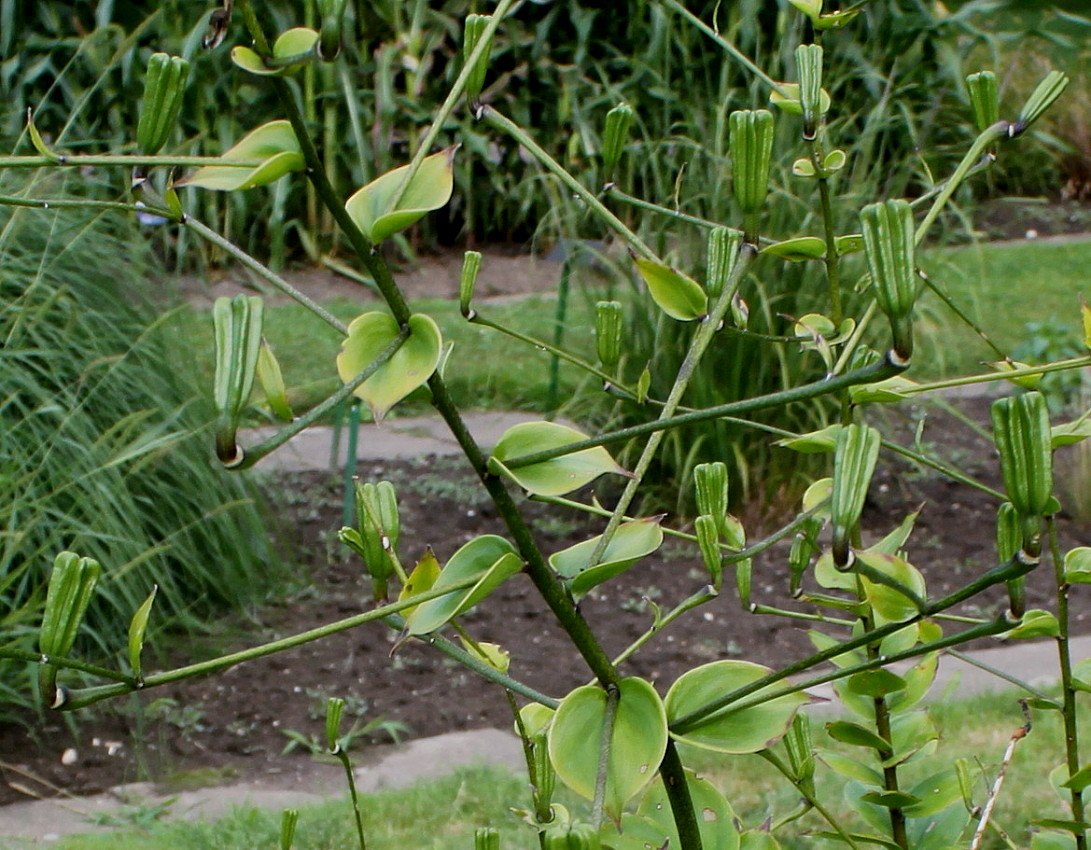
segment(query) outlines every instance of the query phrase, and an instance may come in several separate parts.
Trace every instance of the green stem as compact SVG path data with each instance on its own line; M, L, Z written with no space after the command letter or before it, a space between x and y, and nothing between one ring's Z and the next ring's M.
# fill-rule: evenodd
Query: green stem
M807 785L796 778L788 767L770 748L757 753L775 767L796 789L811 807L819 813L839 836L844 843L856 849L857 845L841 825L838 818L829 811Z
M671 809L674 822L679 834L680 850L702 850L702 842L692 799L689 793L684 767L679 756L674 740L668 738L667 748L660 768L660 772Z
M617 714L620 693L617 685L606 688L606 700L600 744L593 800L591 820L596 830L601 829L604 818L605 795L614 726Z
M577 180L530 137L523 129L490 106L481 105L478 118L504 132L520 144L562 182L571 191L580 198L595 215L626 241L633 250L647 258L662 264L652 249L602 203L600 199Z
M1052 703L1055 701L1046 693L1034 687L1026 681L1020 679L1005 671L984 662L964 652L950 648L946 655L961 661L966 664L977 668L1010 683L1040 699Z
M173 155L151 155L137 154L129 155L107 154L67 155L57 154L52 157L39 155L0 156L0 169L37 169L47 167L135 167L178 166L185 167L214 166L256 168L265 161L258 159Z
M683 222L707 229L712 229L721 225L713 221L688 214L636 197L625 192L612 183L608 183L603 190L603 194L607 197L615 199L620 202Z
M620 666L654 637L660 633L683 614L705 603L718 598L719 594L709 585L679 603L669 612L660 618L647 630L624 650L614 658L614 666Z
M818 138L808 142L811 160L817 176L825 235L826 247L825 263L831 318L836 327L840 327L843 317L841 291L840 256L836 248L836 234L830 186L830 179L823 162L823 152Z
M926 287L941 300L946 307L964 324L970 328L994 353L998 358L1005 359L1007 355L968 314L959 307L951 296L934 283L928 275L918 269L917 274L924 282Z
M114 210L132 213L142 212L160 216L164 218L170 218L174 215L170 210L127 202L102 201L66 198L37 199L6 195L0 195L0 205L5 206L36 208L45 210L67 208L75 208L109 210Z
M898 389L901 394L914 395L954 387L1014 379L1020 377L1041 375L1049 373L1085 367L1091 364L1091 355L1089 355L1038 366L1031 366L999 372L994 372L937 381Z
M339 746L335 754L341 763L345 771L358 839L361 850L366 850L366 842L363 824L362 812L356 787L354 774L351 763L346 752Z
M74 670L82 672L98 677L125 683L134 689L139 687L139 680L133 676L71 658L48 656L27 650L0 648L0 658L42 665L48 664L58 668Z

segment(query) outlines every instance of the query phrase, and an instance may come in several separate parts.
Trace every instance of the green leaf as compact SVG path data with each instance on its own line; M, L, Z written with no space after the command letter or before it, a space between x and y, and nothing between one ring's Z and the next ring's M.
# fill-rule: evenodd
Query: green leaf
M869 785L882 786L883 778L879 772L869 766L849 757L830 751L823 751L819 756L824 763L841 776Z
M579 600L593 587L625 571L642 558L658 549L664 539L660 524L662 516L629 522L620 525L604 551L600 563L588 569L588 563L602 536L600 535L553 554L549 559L550 564L560 577L570 580L569 587L574 597Z
M501 436L489 460L489 469L496 474L503 474L534 495L559 496L580 488L605 473L628 475L610 456L603 447L594 447L526 466L510 469L505 465L513 460L542 451L558 448L587 439L586 435L574 429L551 422L539 421L518 424L509 429Z
M483 535L464 545L450 559L432 586L433 591L472 580L474 584L420 604L406 619L405 633L409 635L419 635L433 632L483 599L504 581L521 570L523 561L511 543L497 535Z
M1000 635L1002 639L1012 640L1017 639L1029 639L1043 637L1056 637L1059 633L1059 627L1056 617L1049 611L1038 609L1032 609L1025 612L1020 625L1011 630Z
M1074 421L1052 427L1050 444L1053 449L1063 446L1079 443L1091 436L1091 416L1084 416Z
M794 176L808 179L816 177L817 172L812 161L806 157L802 157L795 160L792 167L792 172Z
M785 92L774 90L770 93L769 102L788 114L802 115L803 111L799 96L799 83L779 83L779 89ZM831 98L827 90L823 88L820 93L820 109L823 114L827 113L831 105Z
M898 402L912 396L907 391L917 386L916 382L901 376L895 376L886 380L870 384L853 386L849 388L850 400L853 404Z
M1056 832L1037 832L1032 835L1031 839L1030 850L1076 850L1077 847L1074 835Z
M619 820L625 804L654 778L666 749L667 737L667 722L662 703L654 688L646 681L633 677L620 680L607 764L604 809L615 821ZM558 777L574 792L588 799L594 798L607 710L607 694L599 686L583 686L569 693L558 708L549 731L548 752Z
M903 690L906 686L906 681L901 677L888 670L880 668L855 674L847 679L846 686L853 693L873 698L879 698Z
M624 815L621 822L621 835L616 837L612 834L604 836L605 842L616 850L645 850L649 847L681 847L680 842L663 781L658 776L642 797L637 813ZM737 819L731 805L711 783L687 769L685 773L689 793L696 815L703 850L738 850L740 843Z
M1074 687L1085 692L1091 693L1091 658L1086 658L1076 662L1073 666L1072 674Z
M826 453L834 451L837 434L842 426L838 424L833 424L822 429L797 436L790 437L775 441L774 445L785 447L804 454Z
M353 194L345 204L346 211L363 233L373 242L380 242L412 225L426 214L447 204L453 192L453 161L458 146L454 145L426 158L396 204L392 203L395 193L400 191L410 166L402 166L382 175Z
M843 150L835 149L827 154L822 165L828 173L835 173L843 168L847 161L847 155Z
M224 160L243 159L261 161L257 166L235 166L213 165L205 166L176 182L175 186L192 186L221 191L244 190L274 182L290 172L303 170L305 162L298 140L288 120L275 120L258 127L221 155Z
M864 794L860 799L869 803L891 809L898 808L905 808L920 802L919 798L905 792L899 791L877 791Z
M460 641L468 654L478 659L502 674L507 674L510 664L510 652L506 650L499 644L487 642L473 642L460 634Z
M957 771L953 769L947 769L935 773L916 783L908 792L920 802L905 807L905 813L908 817L917 818L932 817L951 805L961 800L961 793Z
M266 397L266 401L273 415L281 421L292 422L293 416L287 396L287 390L279 363L272 349L263 338L260 345L257 362L255 367L256 375Z
M635 262L641 275L648 287L653 300L670 317L680 321L692 321L704 317L708 311L707 297L703 289L695 280L667 266L645 258L637 257Z
M826 724L826 732L835 740L853 746L870 748L878 751L891 750L891 744L873 731L859 724L847 721L836 721Z
M142 654L147 626L154 601L158 588L157 584L146 599L135 612L130 623L128 635L128 647L130 666L134 677L140 679L142 675Z
M1081 768L1066 781L1062 783L1061 787L1076 791L1082 791L1091 784L1091 763Z
M429 591L435 584L441 572L441 567L432 549L428 547L425 553L409 575L398 596L398 601L402 601L416 595ZM404 609L401 614L405 618L409 618L416 607Z
M820 259L826 256L826 243L822 238L805 236L786 240L767 246L760 251L761 254L769 254L790 261L803 261L813 259Z
M897 589L898 585L920 598L924 598L926 591L924 579L919 571L902 558L871 551L858 552L858 559L869 568L885 577L891 584L884 584L863 574L861 578L866 598L877 616L886 622L900 622L916 615L918 610L912 599Z
M319 33L312 29L300 27L287 30L276 39L272 49L273 59L286 59L311 52L319 37ZM301 67L305 60L280 67L268 67L261 57L251 48L244 46L235 46L231 52L231 60L237 67L254 74L264 76L280 76L294 71Z
M888 701L888 708L892 714L903 712L918 704L928 692L935 678L938 668L938 652L929 654L902 675L906 683L905 688L892 696Z
M828 477L817 480L807 488L802 500L802 510L805 512L813 510L823 503L829 500L832 494L833 484L833 479Z
M842 256L864 250L865 244L862 234L846 234L848 235L837 236L834 241L836 253L840 256Z
M896 528L885 536L880 542L868 547L867 552L889 555L895 555L903 548L909 537L920 512L919 510L909 514Z
M354 394L368 404L376 421L380 421L394 404L428 381L439 363L442 345L441 333L435 322L425 314L415 314L409 318L409 335L394 354L355 390ZM348 335L337 358L337 368L342 381L347 383L366 369L399 336L399 328L395 319L387 313L369 312L358 317L348 326Z
M1064 570L1065 580L1071 584L1091 584L1091 547L1078 547L1067 552L1064 557Z
M725 708L702 720L699 725L683 734L673 734L677 740L700 748L728 754L754 753L771 746L786 734L799 707L808 702L808 698L799 692L743 709ZM681 717L704 707L719 697L760 679L771 672L768 668L750 662L728 660L713 662L694 668L680 676L671 687L665 699L667 715L673 723ZM747 700L766 695L782 687L781 682L748 695Z

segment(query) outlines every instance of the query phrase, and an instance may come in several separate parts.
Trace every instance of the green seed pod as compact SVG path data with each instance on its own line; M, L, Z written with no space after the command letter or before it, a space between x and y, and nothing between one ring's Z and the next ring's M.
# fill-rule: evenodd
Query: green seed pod
M752 579L752 562L750 558L741 561L736 564L736 582L737 590L741 605L745 611L751 612L754 607L751 601Z
M773 142L773 115L767 110L737 110L729 115L729 145L734 177L734 195L744 215L756 215L761 209L767 194Z
M225 297L216 299L213 310L216 362L214 385L214 399L218 415L216 431L216 450L218 458L228 469L242 463L244 453L236 444L236 434L240 417L248 402L252 390L258 362L262 337L263 303L260 297L238 295L231 299Z
M256 375L264 393L271 412L280 420L286 422L292 422L293 416L287 396L287 390L279 363L272 349L263 337L260 346L258 360L256 366Z
M621 303L616 301L599 301L596 305L596 315L595 328L597 355L600 362L605 369L611 372L615 371L620 361L623 324L623 311Z
M697 517L695 521L695 531L701 556L710 575L711 585L718 591L722 585L722 558L719 545L720 538L719 529L719 524L713 516L702 515Z
M727 514L729 502L729 484L726 465L722 462L698 464L694 469L694 483L697 508L700 514L713 517L716 521L721 534L724 534L724 518Z
M912 312L916 294L916 284L914 258L914 228L912 210L907 202L899 199L865 206L860 215L869 270L877 303L890 320L894 339L894 351L907 361L912 353Z
M809 564L814 551L811 542L801 533L795 536L789 554L790 586L790 592L793 597L797 597L802 592L802 578Z
M1062 72L1054 70L1049 73L1039 84L1025 104L1021 111L1018 120L1009 128L1009 135L1013 137L1021 134L1031 127L1036 120L1059 98L1070 81L1069 77Z
M186 60L163 53L154 53L149 61L145 82L144 99L137 127L137 142L140 153L155 154L164 146L174 125L181 106L190 65Z
M532 737L533 771L532 781L534 792L535 809L541 817L549 813L556 785L556 773L548 754L548 735L546 731L542 730Z
M708 252L706 290L709 297L714 299L719 298L734 268L743 238L742 232L721 226L713 228L709 233L707 244L707 254Z
M464 27L463 56L463 62L467 62L480 40L491 19L491 15L469 14L466 19ZM466 83L466 95L471 101L475 101L482 91L492 45L491 40L474 66Z
M624 102L616 106L607 113L602 139L603 175L605 181L609 181L623 153L628 139L633 113L631 107Z
M282 815L280 833L280 850L291 850L294 839L299 814L298 810L287 809L283 811Z
M543 835L542 846L543 850L599 850L601 845L598 833L590 824L573 823L563 826L558 826L546 829Z
M318 41L316 45L316 53L319 59L325 62L333 61L341 51L343 14L347 5L347 0L318 0L318 10L321 21L321 27Z
M1001 504L997 513L996 544L998 563L1008 563L1022 547L1022 523L1017 511L1009 501Z
M341 723L346 702L341 698L329 698L326 705L325 732L327 747L330 753L337 754L340 750L339 740Z
M798 46L795 53L799 83L800 104L803 112L803 139L810 141L817 137L817 130L822 117L821 94L823 49L816 44Z
M838 568L846 569L854 562L850 549L850 539L859 522L867 492L877 461L881 440L881 436L877 430L868 426L851 424L843 427L838 433L835 451L833 483L830 505L830 514L833 533L832 549L834 562Z
M39 636L39 650L44 657L67 655L72 648L90 602L101 568L97 561L67 551L59 554L55 559L50 577ZM42 697L50 701L52 707L60 707L64 694L56 687L57 668L47 662L39 667L39 681Z
M357 482L355 483L358 530L365 566L373 582L373 595L376 600L386 599L389 578L394 572L391 554L396 552L400 527L400 519L395 490L391 482L383 481L378 484ZM354 549L353 543L345 540Z
M500 846L500 839L498 830L490 827L475 829L475 850L499 850Z
M814 790L814 781L816 769L816 763L810 728L810 721L804 714L800 713L795 716L787 735L783 739L788 756L794 779L800 783L806 789Z
M1023 517L1040 517L1046 513L1052 494L1052 458L1050 425L1044 397L1039 392L1029 392L1019 396L999 399L992 406L991 411L995 442L1000 455L1001 471L1008 497L1017 512Z
M460 274L460 310L463 316L469 319L472 315L471 304L482 261L482 254L476 251L465 251Z
M736 293L732 298L731 307L732 316L736 327L742 329L746 329L748 325L749 311L748 303Z
M994 73L988 71L984 71L967 76L966 81L976 129L979 134L1000 120L997 79Z

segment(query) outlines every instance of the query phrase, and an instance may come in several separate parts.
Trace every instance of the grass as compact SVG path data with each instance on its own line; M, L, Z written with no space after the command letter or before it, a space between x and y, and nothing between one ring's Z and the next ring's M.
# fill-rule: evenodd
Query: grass
M504 771L479 768L406 789L365 796L362 801L370 850L401 847L461 850L472 846L474 829L485 825L499 828L504 850L529 850L538 843L509 809L527 804L525 781ZM969 759L976 804L982 804L1010 737L1025 722L1013 693L999 693L961 701L940 700L931 708L940 736L939 753L921 759L903 773L909 782L951 766L956 758ZM156 823L148 828L70 837L55 844L61 850L240 850L276 846L280 815L243 807L213 823ZM1061 799L1048 787L1044 777L1063 760L1063 738L1057 713L1036 711L1031 735L1016 748L994 818L1021 847L1030 844L1025 825L1033 818L1063 816ZM689 763L724 792L745 826L753 827L791 811L798 800L793 790L758 756L720 758L698 753ZM296 836L295 850L355 846L351 813L345 801L303 808ZM820 765L817 788L835 813L849 819L850 811L839 791L845 780ZM815 839L790 837L822 826L813 813L778 836L784 848L826 846ZM829 742L821 727L826 719L821 715L813 721L815 744L821 748ZM586 805L562 795L561 801L582 813ZM842 747L841 752L861 759L860 750L854 753Z

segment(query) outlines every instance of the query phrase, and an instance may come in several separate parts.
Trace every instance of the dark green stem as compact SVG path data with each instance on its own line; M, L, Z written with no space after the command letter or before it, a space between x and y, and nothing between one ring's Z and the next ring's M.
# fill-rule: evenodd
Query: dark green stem
M678 831L681 850L702 850L702 842L691 796L688 789L684 768L672 738L668 740L666 751L660 769L675 825Z
M620 693L618 687L613 686L606 689L606 700L600 744L592 811L592 823L596 829L600 829L604 818L605 796L614 727L616 719Z
M212 166L255 168L262 164L264 160L243 158L230 158L207 156L120 154L99 154L65 155L57 154L53 156L34 155L0 156L0 169L37 169L47 167L107 167L112 166L127 167L144 166L142 167L173 166L189 167Z
M342 765L345 772L355 822L360 850L366 850L366 841L363 824L363 819L352 766L348 756L344 749L338 745L335 755Z

